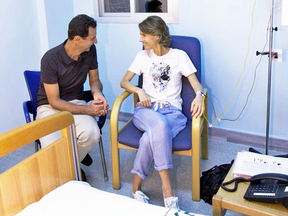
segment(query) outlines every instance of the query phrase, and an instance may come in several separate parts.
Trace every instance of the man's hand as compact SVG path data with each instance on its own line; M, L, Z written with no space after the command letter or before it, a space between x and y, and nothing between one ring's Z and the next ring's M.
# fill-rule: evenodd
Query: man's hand
M107 114L108 112L109 107L107 106L105 107L103 102L95 101L96 100L92 101L91 102L88 106L87 109L87 114L89 115L93 115L91 116L95 115L99 116Z
M108 114L109 108L109 104L108 106L106 98L102 95L102 94L98 93L93 95L94 99L93 104L96 106L94 107L95 109L97 105L97 109L100 109L96 112L99 114L95 114L99 116Z

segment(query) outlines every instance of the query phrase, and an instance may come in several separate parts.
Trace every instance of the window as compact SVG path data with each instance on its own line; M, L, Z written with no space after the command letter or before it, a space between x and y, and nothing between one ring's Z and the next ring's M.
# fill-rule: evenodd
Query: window
M166 23L178 23L178 0L94 0L95 13L95 17L98 22L106 22L129 23L138 23L142 21L147 17L153 15L161 16ZM156 6L156 9L151 9L151 6ZM152 10L152 12L148 12L148 9ZM149 2L153 2L151 3L148 5Z

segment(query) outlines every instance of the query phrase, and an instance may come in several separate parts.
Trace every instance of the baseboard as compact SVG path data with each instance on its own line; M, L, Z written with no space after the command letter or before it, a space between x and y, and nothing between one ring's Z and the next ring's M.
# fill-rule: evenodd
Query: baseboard
M222 129L218 128L210 128L209 127L208 132L209 137L214 139L221 140L233 143L241 144L253 147L266 149L266 137L264 136L255 135L251 134L232 131ZM269 138L269 150L274 150L288 153L288 141L286 140L279 139L273 138Z
M213 127L208 129L208 134L209 138L214 139L220 140L233 143L246 145L252 147L261 148L265 149L266 147L266 137L262 136L244 133L227 130L218 128L213 128ZM277 139L275 138L270 138L269 141L269 150L274 150L288 153L288 140ZM133 114L132 113L120 112L119 115L119 121L127 122L128 120L132 118ZM109 112L107 117L110 118L110 112Z

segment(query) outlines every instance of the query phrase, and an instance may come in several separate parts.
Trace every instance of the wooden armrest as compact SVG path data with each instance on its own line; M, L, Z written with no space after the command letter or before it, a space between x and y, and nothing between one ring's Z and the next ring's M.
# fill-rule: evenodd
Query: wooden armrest
M118 135L118 126L119 114L121 106L123 102L126 98L132 94L133 93L127 92L129 91L125 91L117 97L114 102L112 108L110 116L110 133L111 139L117 139ZM111 144L115 142L111 141Z

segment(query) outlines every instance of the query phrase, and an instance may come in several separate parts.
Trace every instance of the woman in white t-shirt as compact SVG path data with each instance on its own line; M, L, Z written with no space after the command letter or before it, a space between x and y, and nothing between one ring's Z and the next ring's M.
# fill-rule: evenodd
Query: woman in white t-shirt
M162 187L165 207L179 209L178 198L174 196L168 170L172 168L172 140L179 132L185 128L187 120L181 110L182 102L180 95L182 84L181 75L187 77L192 87L197 94L191 105L192 116L201 117L202 113L202 87L195 74L196 70L193 64L186 53L181 50L169 48L171 41L168 27L160 17L156 16L150 16L139 24L140 34L140 42L142 42L145 49L139 52L121 82L121 87L130 92L137 93L140 101L137 105L134 112L133 121L134 125L140 130L144 132L139 143L139 148L134 163L133 168L131 172L135 174L133 184L133 197L139 201L148 203L149 198L141 191L141 186L142 182L147 176L150 167L154 159L154 167L159 173L162 183ZM143 75L143 85L142 89L134 85L130 82L136 73L138 75Z

